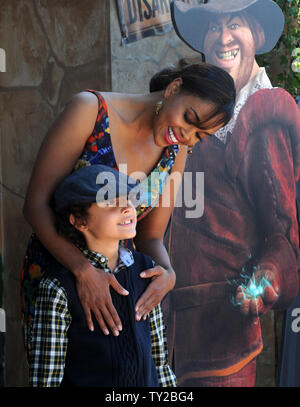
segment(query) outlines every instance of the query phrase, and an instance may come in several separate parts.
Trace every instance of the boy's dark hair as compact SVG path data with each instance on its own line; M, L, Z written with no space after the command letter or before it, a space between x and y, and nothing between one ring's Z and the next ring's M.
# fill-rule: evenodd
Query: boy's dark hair
M55 211L55 225L57 233L65 238L77 246L82 248L86 248L86 242L83 234L78 230L70 222L69 218L72 213L76 220L77 225L86 224L88 215L86 210L93 204L89 203L87 204L74 205L60 211Z

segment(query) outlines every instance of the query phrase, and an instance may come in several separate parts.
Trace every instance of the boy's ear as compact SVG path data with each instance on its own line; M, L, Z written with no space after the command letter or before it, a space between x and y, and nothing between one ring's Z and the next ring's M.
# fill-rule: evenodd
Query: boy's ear
M78 218L75 217L74 214L71 213L69 216L69 222L78 230L82 232L83 231L87 229L87 225L81 222L78 222Z

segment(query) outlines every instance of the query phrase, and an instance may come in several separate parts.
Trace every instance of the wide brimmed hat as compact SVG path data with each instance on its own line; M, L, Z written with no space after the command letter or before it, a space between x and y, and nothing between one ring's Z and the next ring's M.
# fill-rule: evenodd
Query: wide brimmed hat
M174 1L171 5L171 15L174 28L178 36L188 45L196 51L204 53L204 39L208 29L208 21L213 17L220 16L227 14L236 13L247 10L261 25L265 33L265 42L261 48L256 50L256 54L262 54L268 52L273 49L282 33L284 25L284 16L280 7L273 0L208 0L206 3L195 5L188 4L181 1Z
M138 187L139 183L134 179L129 177L125 174L110 167L99 164L95 164L78 169L65 178L58 186L54 194L54 202L55 210L59 212L60 211L74 205L79 205L97 202L98 203L105 202L123 196L128 196L134 187Z

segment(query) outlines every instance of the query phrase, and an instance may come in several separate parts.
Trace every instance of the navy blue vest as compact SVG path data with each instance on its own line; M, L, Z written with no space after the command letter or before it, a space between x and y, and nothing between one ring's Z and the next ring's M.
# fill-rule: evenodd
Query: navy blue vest
M63 380L60 386L126 387L151 386L155 387L159 385L155 366L152 357L149 318L145 321L136 322L134 308L137 301L149 283L149 279L143 279L139 277L140 272L152 267L152 261L147 255L132 251L135 260L134 264L116 274L116 278L123 287L129 291L129 296L120 296L111 288L112 300L122 322L123 329L117 338L111 333L107 336L102 333L97 322L94 317L94 333L88 329L83 309L78 297L74 277L69 271L64 268L49 271L49 277L58 279L66 291L68 300L68 308L72 318L72 322L68 330L68 343Z

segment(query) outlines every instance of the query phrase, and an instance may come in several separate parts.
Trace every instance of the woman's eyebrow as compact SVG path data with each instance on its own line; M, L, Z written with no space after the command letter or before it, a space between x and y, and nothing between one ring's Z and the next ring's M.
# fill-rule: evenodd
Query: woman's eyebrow
M197 121L200 123L201 123L201 122L197 113L193 107L190 107L190 108L193 112L195 116Z
M197 113L193 107L190 107L190 108L193 112L195 115L196 119L200 125L201 123L201 121ZM205 131L202 132L208 136L211 136L215 133L210 133Z

